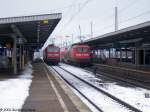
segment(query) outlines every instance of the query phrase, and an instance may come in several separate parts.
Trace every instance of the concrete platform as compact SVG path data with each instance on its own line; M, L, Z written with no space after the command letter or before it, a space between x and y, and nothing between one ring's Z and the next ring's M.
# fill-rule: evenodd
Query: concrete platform
M106 73L115 75L120 76L126 78L130 78L138 80L141 82L143 82L150 83L150 71L135 69L137 68L133 68L129 66L128 67L124 67L120 66L122 67L114 65L100 64L95 64L97 63L93 64L97 67L99 71Z
M61 79L46 67L44 63L34 63L33 66L33 75L34 77L30 88L29 95L26 100L24 105L22 109L25 110L31 110L28 112L91 112L89 108L76 96L63 80Z

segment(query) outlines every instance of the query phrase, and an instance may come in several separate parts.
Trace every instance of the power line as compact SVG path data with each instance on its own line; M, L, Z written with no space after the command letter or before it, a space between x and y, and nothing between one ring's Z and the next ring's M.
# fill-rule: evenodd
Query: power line
M77 12L73 15L71 17L66 24L64 24L62 28L59 32L61 32L63 29L68 27L68 26L72 21L84 8L91 0L86 0L79 9L78 12ZM79 3L78 2L78 4L79 4Z
M51 13L56 11L60 11L61 9L61 11L67 9L72 8L80 3L76 3L74 2L69 5L67 5L63 7L59 7L54 9L46 10L41 10L40 13L46 12L51 12ZM38 11L38 13L34 13L34 15L40 14L39 13ZM77 0L73 0L75 1ZM33 13L32 12L32 14L33 14Z
M90 2L90 0L87 0L83 3L83 5L79 8L79 11L74 14L74 13L66 24L64 24L64 27L62 27L63 30L65 28L68 27L69 24L72 22L73 19L81 12L83 9ZM131 6L135 5L137 3L138 3L137 0L134 0L130 5L128 5L128 7L126 7L120 10L120 12L123 12L129 9ZM122 21L120 23L123 23L131 20L141 16L143 15L143 13L139 15L137 15L137 16L130 18L129 19ZM110 17L112 17L114 14L110 15L109 17L107 16L106 20L107 18L110 19ZM77 4L72 4L72 6L76 6ZM108 27L110 28L110 25L109 26L104 27L106 29ZM144 14L146 13L146 14L150 12L145 12ZM113 26L112 24L111 26ZM78 3L79 4L79 3ZM71 5L70 5L71 6Z
M91 0L86 0L83 4L79 9L80 10L71 16L71 17L65 25L64 23L65 28L69 25L72 21L83 9ZM135 3L136 2L137 4L137 0L133 0L135 1L131 3L128 7L128 8L124 7L126 8L121 9L121 12L124 12L126 9L129 9L129 7L133 6ZM80 4L81 3L75 4L74 3L68 6L62 8L68 8L70 7L73 8L71 7L76 6ZM114 14L111 14L111 15L103 18L102 20L106 20L107 18L107 20L114 16ZM64 27L62 28L63 30L64 28ZM62 31L61 29L60 33ZM119 13L120 13L120 12L119 12Z
M117 12L119 13L119 15L123 13L121 12L123 12L129 9L129 8L139 2L136 1L138 0L134 0L132 3L127 6L126 6ZM114 17L114 13L112 14L111 14L108 16L106 16L99 20L103 21L101 20L103 20L107 21L105 20L110 20L110 18ZM118 0L117 3L115 4L118 4ZM109 10L112 9L111 7ZM109 11L107 10L108 11L103 11L105 12Z
M145 11L147 12L144 12L140 14L125 20L118 23L123 23L129 21L133 19L135 19L146 14L150 13L150 11ZM127 8L124 8L120 11L122 12L126 10L127 9L129 9L129 7L134 6L132 5L136 3L135 2L137 3L137 0L134 1L134 3L133 1L131 5L130 3L130 6ZM105 27L102 29L106 29L112 27L113 27L113 25L110 25ZM119 11L119 13L120 13L120 12Z
M125 7L120 10L119 13L122 14L122 13L130 8L139 2L141 0L136 1L138 0L134 0L132 3Z
M68 24L72 22L72 21L83 9L91 0L86 0L81 7L80 9L79 7L79 11L73 15L67 23Z
M80 3L76 3L76 0L74 0L72 4L71 3L72 7L69 7L67 13L66 11L67 15L65 15L66 19L67 17L68 16L70 11L76 6Z
M124 23L132 20L147 14L150 14L150 10L147 11L142 13L133 17L132 17L120 22L120 23ZM113 23L112 25L109 25L99 29L99 30L103 30L114 27ZM97 32L98 32L98 31L97 30Z
M60 7L55 9L49 10L52 11L62 10L66 9L71 8L77 5L78 4L80 3L77 3L73 2L72 4L62 7Z
M122 21L119 22L122 23L123 23L137 18L150 13L150 10L147 11L135 16Z

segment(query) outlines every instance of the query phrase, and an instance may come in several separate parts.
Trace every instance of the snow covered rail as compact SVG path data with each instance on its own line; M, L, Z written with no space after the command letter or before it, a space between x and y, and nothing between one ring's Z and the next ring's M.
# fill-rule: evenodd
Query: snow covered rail
M100 111L98 112L103 112L102 109L101 109L92 101L81 92L79 91L81 90L79 90L71 83L66 79L65 80L65 76L64 78L54 67L50 67L56 72L57 72L60 77L64 80L73 88L78 92L88 101L98 110Z
M125 102L112 95L105 91L95 86L89 82L79 77L65 69L59 66L58 67L71 75L81 81L87 84L100 92L109 97L115 101L122 105L126 108L128 108L128 109L133 111L136 112L142 112L142 111ZM65 79L61 76L65 81L67 79ZM61 75L60 72L59 75ZM56 70L55 71L58 73ZM68 82L67 80L66 82Z

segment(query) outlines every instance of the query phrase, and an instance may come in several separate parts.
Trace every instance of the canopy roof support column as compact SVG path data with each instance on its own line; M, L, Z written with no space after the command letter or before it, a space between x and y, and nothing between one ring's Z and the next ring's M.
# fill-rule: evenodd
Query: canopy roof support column
M120 65L122 62L122 48L120 48Z
M17 72L17 56L16 52L17 54L17 49L16 36L14 35L12 35L13 39L13 48L12 59L13 69L13 73L16 74L17 74L18 70Z
M19 45L19 67L21 71L22 69L22 54L23 56L22 51L22 45Z

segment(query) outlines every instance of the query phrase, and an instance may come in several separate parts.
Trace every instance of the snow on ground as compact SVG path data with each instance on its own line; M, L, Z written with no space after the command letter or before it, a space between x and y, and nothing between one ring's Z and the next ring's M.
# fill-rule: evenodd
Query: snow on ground
M75 94L81 99L83 103L87 105L89 108L89 110L90 108L92 112L99 112L99 110L98 110L90 103L88 102L90 101L86 100L83 96L82 97L80 93L71 87L70 87Z
M29 62L25 68L25 69L21 75L17 78L10 79L6 80L0 81L0 109L12 109L9 112L13 109L21 109L26 99L29 94L29 88L31 84L32 80L32 66Z
M68 70L74 74L79 75L77 76L81 77L86 80L100 88L121 99L134 106L137 108L138 108L144 112L149 112L150 108L150 98L145 98L145 94L150 94L150 90L143 89L138 87L134 88L130 87L126 87L119 85L118 86L116 82L111 83L109 82L110 83L103 81L102 80L102 79L97 78L92 74L94 73L88 72L86 70L76 67L75 67L68 65L64 64L60 64L64 69Z
M71 75L67 73L61 69L56 66L53 67L61 74L61 75L77 88L81 91L79 92L81 92L92 101L101 109L105 112L129 112L129 110L116 102L110 98L103 94L98 91L92 87L88 85L77 79ZM90 105L86 103L89 107L93 112L97 112L95 110L95 108L94 108L90 106L89 106ZM85 103L85 100L84 101Z

